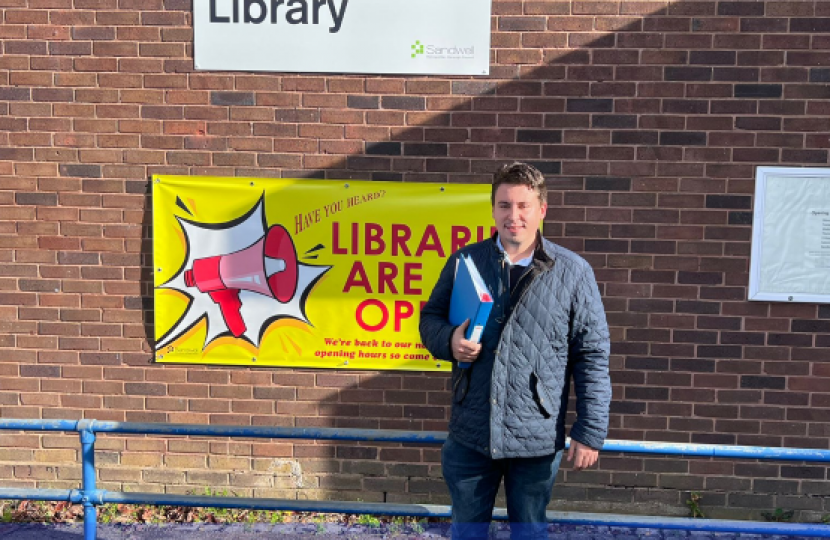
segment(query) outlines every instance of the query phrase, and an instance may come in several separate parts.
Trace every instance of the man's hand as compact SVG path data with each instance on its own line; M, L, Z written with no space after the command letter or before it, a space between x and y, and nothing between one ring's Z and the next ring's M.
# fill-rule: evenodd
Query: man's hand
M592 466L596 463L598 456L598 451L571 439L570 447L567 458L569 462L573 461L573 469L578 471L583 470Z
M454 330L451 340L451 348L453 356L457 361L464 362L474 362L478 357L481 350L481 344L466 340L465 338L466 330L470 323L469 319Z

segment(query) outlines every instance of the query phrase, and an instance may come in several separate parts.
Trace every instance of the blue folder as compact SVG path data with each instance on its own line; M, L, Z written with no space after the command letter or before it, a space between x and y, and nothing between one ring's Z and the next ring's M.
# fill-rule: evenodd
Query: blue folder
M461 255L457 263L456 272L450 303L449 322L457 326L469 319L470 323L466 331L465 339L479 343L493 306L493 297L483 280L473 261L469 257ZM458 362L459 367L464 368L469 366L470 362Z

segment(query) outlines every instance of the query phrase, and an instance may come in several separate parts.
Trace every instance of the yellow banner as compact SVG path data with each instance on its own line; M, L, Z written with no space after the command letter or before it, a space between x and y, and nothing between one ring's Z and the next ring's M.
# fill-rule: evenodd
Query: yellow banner
M449 363L434 359L420 342L418 328L420 308L428 298L446 258L462 246L491 236L490 186L354 181L157 176L153 177L153 226L156 362L179 363L355 369L448 370Z

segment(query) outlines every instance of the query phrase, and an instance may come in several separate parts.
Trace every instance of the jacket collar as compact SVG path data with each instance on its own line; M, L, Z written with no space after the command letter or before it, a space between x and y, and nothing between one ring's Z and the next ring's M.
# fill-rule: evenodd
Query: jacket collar
M550 270L554 266L555 258L553 251L553 244L542 237L541 233L537 230L536 237L536 244L534 249L532 267L537 270L542 271ZM497 257L502 257L503 253L499 248L497 244L498 231L492 234L489 244Z

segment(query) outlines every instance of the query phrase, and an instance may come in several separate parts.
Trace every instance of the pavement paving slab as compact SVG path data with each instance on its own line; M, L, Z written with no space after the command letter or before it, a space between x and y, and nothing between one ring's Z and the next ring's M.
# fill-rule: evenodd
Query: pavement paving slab
M137 524L98 524L98 540L450 540L449 524L432 524L424 530L403 529L392 527L347 526L329 523L265 524L246 525L242 524L223 525L222 524L169 524L159 525ZM778 540L793 539L785 536L752 534L718 533L656 529L641 529L618 527L553 524L549 526L549 540ZM27 523L23 524L0 524L0 540L83 540L83 524L51 524ZM491 530L491 539L496 540L509 540L509 531L506 524L496 524Z

